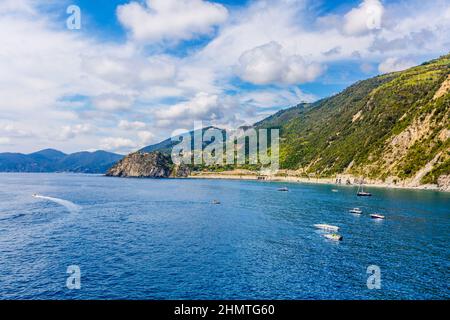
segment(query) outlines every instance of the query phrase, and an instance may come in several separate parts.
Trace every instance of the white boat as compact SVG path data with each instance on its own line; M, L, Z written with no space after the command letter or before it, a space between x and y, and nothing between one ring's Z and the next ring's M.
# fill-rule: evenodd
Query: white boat
M378 214L372 214L370 215L372 219L385 219L385 216Z
M339 229L339 227L331 225L325 224L315 224L314 227L320 229L324 230L337 232Z
M333 233L334 234L324 234L323 236L328 239L336 241L342 241L343 239L343 237L341 235Z
M359 208L354 208L348 211L351 213L356 214L362 214L362 210Z
M337 189L333 189L330 191L334 192L338 192L338 190Z
M362 183L361 183L359 187L358 186L357 196L362 197L368 197L372 196L372 194L368 192L366 192L364 191Z
M222 203L218 200L213 200L212 203L213 204L217 205Z
M287 187L281 187L283 188L278 188L278 191L284 192L288 192L289 191Z

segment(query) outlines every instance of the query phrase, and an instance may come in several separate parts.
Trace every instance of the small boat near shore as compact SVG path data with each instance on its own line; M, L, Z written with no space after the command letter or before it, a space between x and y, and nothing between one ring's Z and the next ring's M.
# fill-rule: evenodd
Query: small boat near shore
M357 214L359 215L363 213L361 209L359 208L354 208L348 211L353 214Z
M322 229L323 230L336 232L339 231L339 227L331 225L325 224L314 224L314 227L318 229Z
M286 187L284 187L276 189L281 192L287 192L290 190Z
M385 216L384 215L376 214L372 214L369 216L373 219L385 219Z
M366 192L364 191L362 183L361 183L358 188L357 195L357 196L362 197L369 197L373 195L369 192Z
M333 233L334 234L324 234L323 236L326 238L330 240L337 241L342 241L343 239L343 237L341 235Z

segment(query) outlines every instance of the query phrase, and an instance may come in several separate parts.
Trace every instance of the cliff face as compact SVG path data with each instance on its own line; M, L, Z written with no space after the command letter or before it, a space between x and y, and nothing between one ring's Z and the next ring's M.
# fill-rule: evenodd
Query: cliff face
M173 164L169 155L159 152L145 153L137 152L128 155L107 171L107 176L128 177L140 177L157 178L180 177L185 177L189 175L190 169L185 166L178 166Z

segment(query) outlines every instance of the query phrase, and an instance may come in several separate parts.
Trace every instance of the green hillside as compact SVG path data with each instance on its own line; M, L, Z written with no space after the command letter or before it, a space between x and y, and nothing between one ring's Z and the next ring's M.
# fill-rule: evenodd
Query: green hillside
M440 175L449 174L450 143L448 137L450 126L449 116L450 104L450 54L440 58L402 72L393 73L358 82L339 94L309 105L303 105L282 111L255 125L260 128L272 127L281 129L280 159L282 168L302 171L306 173L314 173L320 176L332 176L339 173L345 173L379 179L385 179L389 176L400 180L411 179L419 173L424 175L419 177L422 183L435 183ZM422 170L431 162L432 170Z

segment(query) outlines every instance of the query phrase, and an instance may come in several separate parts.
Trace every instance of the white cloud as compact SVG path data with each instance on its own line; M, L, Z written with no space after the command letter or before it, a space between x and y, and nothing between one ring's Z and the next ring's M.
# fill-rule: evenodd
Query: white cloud
M81 134L86 134L91 132L92 131L92 127L90 125L86 124L78 124L73 126L67 125L69 126L63 126L60 132L59 133L58 139L62 140L66 141L64 140L72 139Z
M109 138L105 138L100 141L100 147L105 150L120 152L123 151L127 152L133 150L137 148L137 144L132 140L127 138L117 137L118 138L111 137L107 137Z
M385 60L381 63L379 64L378 68L379 72L384 73L388 73L392 72L401 71L409 68L414 66L415 64L413 61L405 59L401 59L396 57L390 57Z
M143 129L147 127L147 124L143 122L139 121L132 121L132 122L125 120L120 120L119 124L118 125L119 128L125 130L138 130Z
M21 13L25 12L30 13L34 13L35 11L27 0L3 0L0 4L0 13L17 13L17 12Z
M317 97L309 94L306 94L299 89L295 87L291 90L284 89L276 88L278 89L264 90L254 91L241 94L239 102L243 105L247 105L257 110L260 109L267 109L277 107L293 106L301 102L312 102L317 100Z
M222 113L224 108L221 103L218 95L213 95L202 92L199 92L194 98L189 101L179 103L167 108L162 108L154 112L154 116L159 120L181 120L185 119L200 120L213 120L218 118Z
M151 144L149 143L154 142L155 136L152 132L148 131L139 131L138 133L138 137L140 141L141 144L146 145Z
M134 151L143 147L155 141L155 136L151 131L138 131L136 137L132 137L128 138L124 137L110 137L104 138L100 140L100 146L102 149L117 152L126 153Z
M222 23L227 19L228 13L227 9L223 5L201 0L148 0L143 4L133 2L117 7L117 16L122 25L131 31L132 36L135 40L142 41L181 40L186 40L191 39L197 35L202 35L211 33L214 26Z
M271 42L257 47L251 50L244 52L239 59L238 73L242 79L254 84L268 84L272 83L295 84L313 81L322 73L322 67L316 63L306 63L300 55L285 55L282 51L282 46L276 42Z
M176 75L176 59L165 55L156 55L148 57L141 56L137 50L132 46L127 46L123 48L116 48L119 52L113 50L109 53L99 55L97 51L88 55L84 54L82 57L82 69L85 73L97 76L105 82L126 87L138 88L156 84L160 85L169 83Z
M145 64L143 64L138 73L140 80L145 83L156 83L160 84L171 80L176 76L177 71L174 59L166 56L154 56L146 59Z
M11 139L7 137L0 137L0 145L7 145L11 143Z
M93 105L98 109L106 111L111 111L126 110L131 108L133 104L134 100L132 96L121 94L109 93L111 94L104 94L97 96L93 98Z
M382 3L378 0L364 0L358 7L353 9L347 13L344 17L344 21L343 30L346 34L351 35L363 35L368 33L374 30L381 28L384 9Z
M6 122L8 123L0 123L0 134L10 137L28 137L32 134L28 130L20 128L20 127L21 126L16 123Z

